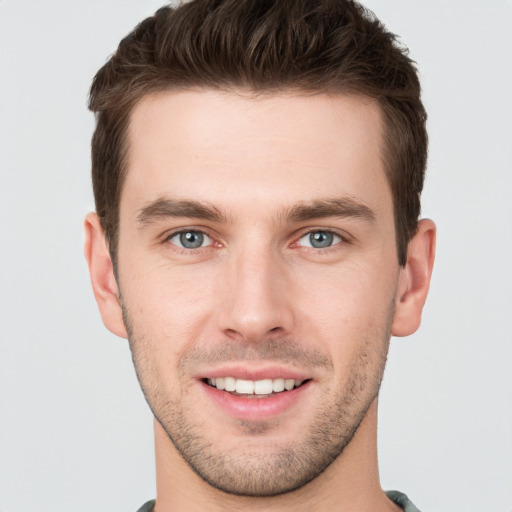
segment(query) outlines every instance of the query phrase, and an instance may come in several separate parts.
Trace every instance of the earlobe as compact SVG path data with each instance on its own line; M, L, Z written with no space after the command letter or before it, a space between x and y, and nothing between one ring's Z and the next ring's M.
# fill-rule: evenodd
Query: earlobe
M107 245L104 233L98 217L96 213L89 213L84 222L85 235L84 252L88 264L93 291L98 305L103 322L108 329L113 333L123 338L127 338L127 334L123 319L122 310L119 298L119 292L117 283L114 274L112 262Z
M410 242L408 248L407 264L400 270L400 274L395 307L395 312L391 331L393 336L406 336L412 334L418 329L421 322L421 315L428 293L435 255L436 231L435 224L430 220L424 219L419 221L417 232Z

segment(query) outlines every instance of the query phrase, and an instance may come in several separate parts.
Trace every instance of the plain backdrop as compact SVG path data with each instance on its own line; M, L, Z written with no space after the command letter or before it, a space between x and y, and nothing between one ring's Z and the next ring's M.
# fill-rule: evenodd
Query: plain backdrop
M133 511L155 495L152 419L136 381L126 341L115 337L103 327L95 304L82 251L84 215L92 208L89 145L94 122L85 105L91 78L128 31L162 4L153 0L85 1L0 0L0 512ZM429 119L430 157L423 201L423 215L435 219L439 231L437 262L421 331L411 337L393 340L381 395L379 435L380 468L383 487L404 490L424 512L512 511L512 80L512 2L508 0L369 0L366 4L401 38L419 65Z

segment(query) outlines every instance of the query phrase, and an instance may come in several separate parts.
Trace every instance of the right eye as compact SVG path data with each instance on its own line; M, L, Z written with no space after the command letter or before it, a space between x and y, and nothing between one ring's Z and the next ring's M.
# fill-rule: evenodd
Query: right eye
M205 233L200 231L192 230L186 230L177 232L170 236L168 239L169 242L181 248L186 249L196 249L208 246L212 244L212 239Z

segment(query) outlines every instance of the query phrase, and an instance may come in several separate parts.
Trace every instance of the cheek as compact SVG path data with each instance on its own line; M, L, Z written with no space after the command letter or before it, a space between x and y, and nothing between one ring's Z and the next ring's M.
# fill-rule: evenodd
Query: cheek
M387 274L372 265L353 264L329 270L321 276L305 273L298 283L294 295L303 299L296 302L296 315L302 337L324 344L326 350L332 353L339 352L355 351L360 344L368 339L379 338L374 342L379 343L386 337L390 327L396 284L396 276L387 268Z
M146 343L150 343L155 351L177 353L192 344L197 337L214 307L215 289L211 280L194 272L184 272L166 265L159 265L126 275L121 280L121 292L136 337L144 336ZM136 268L133 263L128 262L126 268Z
M372 320L377 314L376 322L389 308L389 304L395 293L398 275L398 270L390 273L389 266L358 263L347 264L325 269L321 272L305 271L297 273L296 280L297 286L296 295L303 298L309 309L316 314L321 314L323 318L334 316L334 318L348 316L355 321L359 318L367 322Z
M153 404L166 399L165 393L170 393L170 396L178 396L188 384L180 378L179 384L176 375L180 373L180 363L186 353L193 349L202 332L204 323L204 315L202 311L204 300L194 300L195 291L189 286L178 286L163 279L161 273L156 279L150 273L146 273L143 278L133 279L123 287L122 292L131 328L130 345L138 377L145 392Z

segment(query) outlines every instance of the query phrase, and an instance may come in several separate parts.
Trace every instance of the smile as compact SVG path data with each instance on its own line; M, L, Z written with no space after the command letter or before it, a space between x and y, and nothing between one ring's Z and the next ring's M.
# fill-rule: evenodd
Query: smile
M213 406L212 412L216 410L231 419L255 422L274 420L280 417L291 417L291 411L306 403L304 399L314 393L317 388L314 377L308 372L276 365L268 364L254 366L237 364L228 364L222 368L206 369L199 379L200 389L206 399L204 403L206 408Z
M206 379L207 384L219 390L222 390L239 395L250 395L269 396L275 393L280 393L286 391L290 391L302 385L306 381L301 380L282 378L255 380L238 379L234 377L219 377L215 378L210 378Z

